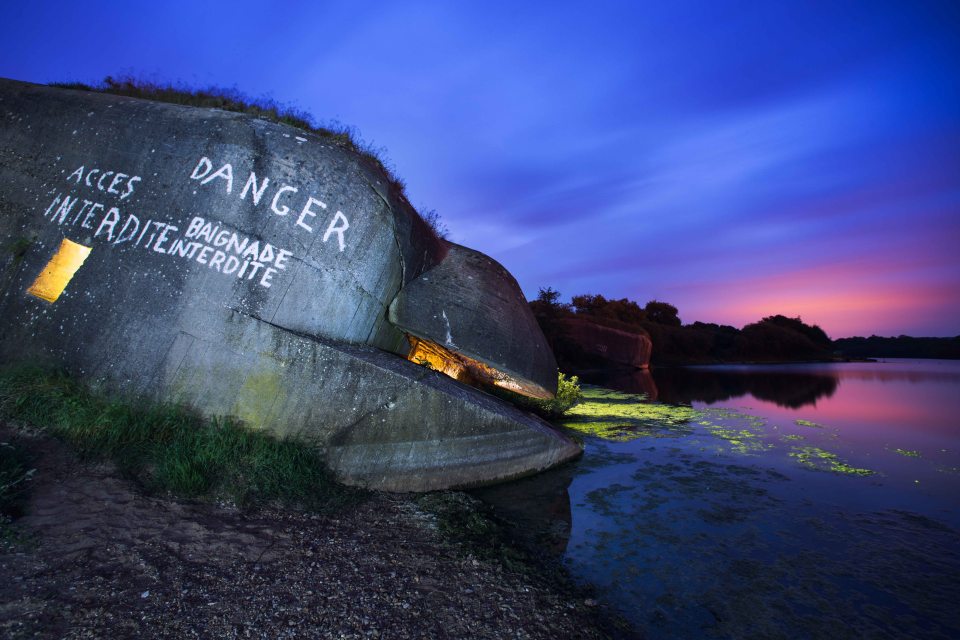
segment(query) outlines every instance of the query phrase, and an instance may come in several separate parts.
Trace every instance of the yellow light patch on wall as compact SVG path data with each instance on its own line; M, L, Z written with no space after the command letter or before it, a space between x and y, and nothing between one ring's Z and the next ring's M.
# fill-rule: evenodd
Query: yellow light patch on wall
M66 239L63 239L58 250L33 283L28 289L27 293L52 303L56 301L87 257L92 249Z

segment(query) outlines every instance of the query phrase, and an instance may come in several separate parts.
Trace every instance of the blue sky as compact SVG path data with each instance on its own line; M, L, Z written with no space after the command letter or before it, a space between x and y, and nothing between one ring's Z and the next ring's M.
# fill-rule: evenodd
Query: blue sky
M439 211L454 240L486 252L512 270L529 297L548 285L564 293L665 300L679 306L681 318L741 325L773 313L796 315L825 327L830 335L960 335L960 2L885 2L459 3L232 3L7 3L0 26L0 75L35 82L99 79L127 74L154 80L234 87L253 96L267 95L310 112L321 122L334 120L355 126L367 141L384 150L417 207Z

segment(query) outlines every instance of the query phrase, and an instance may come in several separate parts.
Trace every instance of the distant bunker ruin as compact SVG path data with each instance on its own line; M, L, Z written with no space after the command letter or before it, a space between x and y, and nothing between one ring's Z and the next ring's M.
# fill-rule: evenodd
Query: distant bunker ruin
M5 364L25 362L56 365L110 391L188 404L209 415L234 415L250 427L300 439L319 448L336 477L345 483L390 490L416 491L481 485L533 473L577 456L581 448L541 420L479 389L494 386L541 399L556 392L556 362L513 276L484 254L437 238L375 162L323 136L241 114L0 80L0 240L4 247L0 285L0 356Z

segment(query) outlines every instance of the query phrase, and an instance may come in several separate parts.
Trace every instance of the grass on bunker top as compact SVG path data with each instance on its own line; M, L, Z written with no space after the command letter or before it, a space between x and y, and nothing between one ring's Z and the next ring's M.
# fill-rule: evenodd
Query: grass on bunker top
M235 89L213 87L198 89L182 84L162 84L131 77L114 78L108 75L100 84L89 84L78 82L53 82L50 86L74 90L91 91L181 105L217 109L250 115L257 118L291 126L321 136L337 146L354 152L374 170L383 174L397 195L405 198L405 184L394 172L383 158L384 152L361 140L356 130L350 126L334 123L321 127L309 113L277 102L270 97L252 98ZM432 210L419 215L437 235L446 238L449 230L440 221L437 212Z
M60 372L36 368L19 367L0 370L0 417L24 422L53 433L73 445L84 458L112 460L122 472L150 491L167 492L185 498L226 498L242 505L278 501L285 504L320 511L331 511L362 500L365 492L337 484L328 473L319 454L310 446L246 428L227 418L205 418L183 406L116 398L92 390Z

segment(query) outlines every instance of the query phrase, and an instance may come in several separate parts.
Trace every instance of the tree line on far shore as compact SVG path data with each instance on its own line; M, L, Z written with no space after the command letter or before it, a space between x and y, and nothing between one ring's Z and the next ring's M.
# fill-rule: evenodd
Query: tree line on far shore
M531 309L552 345L557 336L557 321L564 318L583 318L599 324L624 331L649 334L652 342L651 364L659 365L701 364L731 362L773 362L828 361L846 358L885 357L960 358L960 338L911 338L907 336L896 338L849 338L833 341L818 325L810 325L797 318L776 315L765 317L740 329L727 325L699 322L682 324L677 307L654 299L642 306L629 299L606 299L603 295L589 294L573 296L570 303L561 302L559 292L549 287L540 290L537 298L530 302Z

